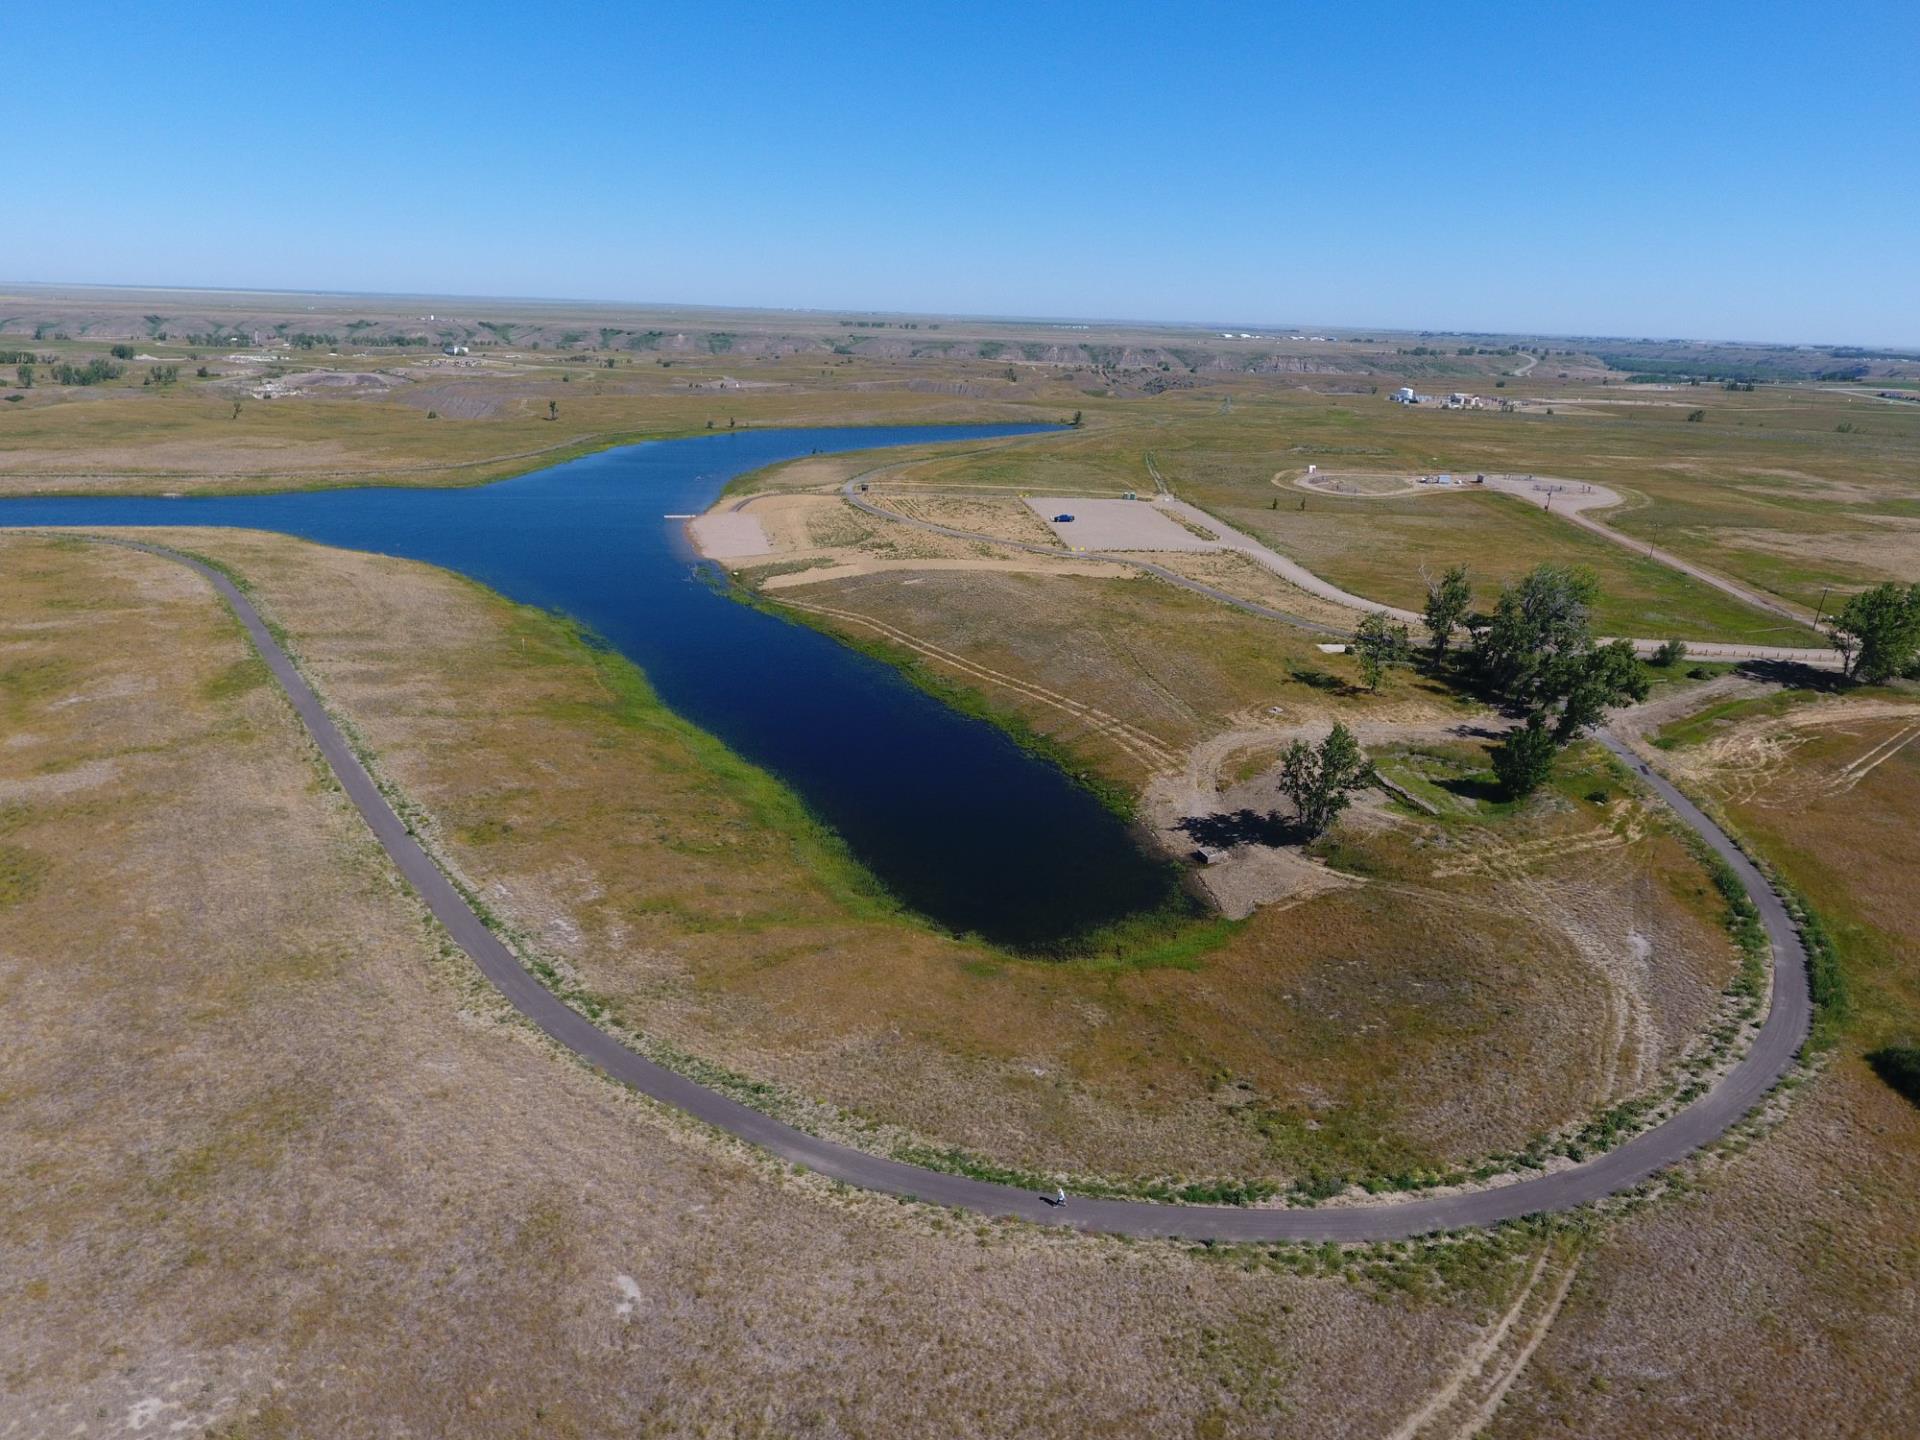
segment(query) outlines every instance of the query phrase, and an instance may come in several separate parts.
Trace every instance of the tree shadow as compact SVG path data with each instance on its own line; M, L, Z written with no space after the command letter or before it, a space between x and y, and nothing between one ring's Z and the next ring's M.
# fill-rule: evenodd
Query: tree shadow
M1502 784L1494 777L1484 774L1442 778L1432 781L1437 787L1460 798L1478 803L1497 803L1511 798Z
M1736 665L1736 672L1788 688L1810 690L1820 693L1836 693L1854 688L1857 683L1835 671L1783 660L1751 660Z
M1295 819L1270 812L1259 812L1249 808L1243 808L1238 811L1188 817L1179 822L1178 828L1204 849L1224 850L1243 845L1255 845L1271 849L1301 843L1310 838Z
M1920 1106L1920 1047L1908 1046L1890 1046L1868 1053L1865 1058L1882 1081L1914 1105Z
M1338 676L1314 666L1294 664L1289 666L1289 675L1293 680L1321 691L1345 695L1359 693L1361 688Z

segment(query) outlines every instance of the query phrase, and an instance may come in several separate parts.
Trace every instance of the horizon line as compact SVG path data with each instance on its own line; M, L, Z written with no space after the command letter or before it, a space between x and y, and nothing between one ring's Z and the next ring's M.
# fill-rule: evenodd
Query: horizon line
M298 297L381 300L442 300L552 306L610 306L647 310L709 310L722 312L830 316L841 314L937 319L1013 325L1121 326L1222 331L1247 326L1262 330L1343 330L1357 334L1475 337L1517 337L1550 340L1742 346L1757 348L1857 349L1904 353L1920 360L1920 345L1870 344L1852 341L1820 341L1534 330L1503 330L1357 325L1330 322L1294 323L1103 316L1000 314L959 310L919 310L863 306L756 305L733 302L648 301L602 297L534 296L424 290L351 290L265 286L219 286L108 281L0 279L0 290L10 287L249 296Z

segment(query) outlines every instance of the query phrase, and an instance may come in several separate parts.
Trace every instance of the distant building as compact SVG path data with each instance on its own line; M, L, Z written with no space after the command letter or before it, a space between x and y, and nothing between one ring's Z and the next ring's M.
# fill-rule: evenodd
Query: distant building
M470 354L470 347L464 344L450 342L442 346L443 354L450 356L461 356Z

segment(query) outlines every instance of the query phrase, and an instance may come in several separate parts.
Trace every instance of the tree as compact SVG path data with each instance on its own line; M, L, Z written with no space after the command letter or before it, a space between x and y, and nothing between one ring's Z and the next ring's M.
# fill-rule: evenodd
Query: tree
M34 383L35 369L34 365L29 363L22 363L17 368L17 377L20 388L24 389L32 388Z
M1538 786L1550 771L1554 751L1601 723L1608 709L1628 699L1645 699L1650 685L1627 640L1597 645L1590 631L1590 611L1599 591L1590 572L1544 563L1513 584L1505 586L1492 616L1475 637L1474 664L1482 681L1524 721L1495 752L1496 771L1511 795L1525 795Z
M1517 582L1504 585L1492 615L1476 636L1473 661L1482 682L1501 699L1520 707L1533 707L1548 680L1548 672L1559 658L1591 648L1590 613L1599 591L1596 579L1585 569L1548 563L1539 565Z
M1912 665L1920 648L1920 584L1905 586L1887 581L1852 596L1833 618L1829 642L1842 654L1847 676L1870 683L1881 683L1902 673Z
M549 413L548 417L550 421L557 420L558 410L557 400L549 400Z
M1457 564L1448 568L1439 581L1429 581L1424 617L1429 634L1429 647L1433 662L1437 666L1444 663L1454 630L1466 617L1471 607L1472 595L1466 566Z
M1552 687L1560 705L1557 716L1552 715L1551 704L1539 713L1554 719L1553 734L1556 743L1566 744L1603 722L1606 710L1628 699L1643 700L1651 688L1628 640L1618 639L1558 663Z
M1350 803L1352 792L1371 780L1373 768L1352 733L1344 724L1336 723L1317 749L1296 738L1283 757L1280 785L1295 807L1299 825L1309 838L1322 834Z
M1376 611L1362 617L1349 645L1357 655L1369 690L1377 692L1386 667L1405 663L1410 649L1408 626L1394 623L1384 611Z
M1542 715L1536 714L1529 717L1525 725L1511 731L1492 753L1492 764L1497 777L1509 795L1517 798L1532 793L1548 776L1559 748Z
M124 360L130 360L134 358L135 350L133 346L125 344L115 344L110 347L110 353L115 359Z
M1670 668L1677 665L1686 657L1688 650L1685 641L1676 638L1665 641L1657 647L1650 659L1650 663L1661 668Z

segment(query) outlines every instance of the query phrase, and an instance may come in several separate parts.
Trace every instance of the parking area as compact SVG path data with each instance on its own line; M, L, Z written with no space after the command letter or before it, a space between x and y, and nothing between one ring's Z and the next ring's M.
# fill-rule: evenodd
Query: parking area
M1092 551L1203 551L1218 548L1217 543L1192 533L1150 501L1143 500L1027 497L1026 502L1063 543L1077 549ZM1058 519L1064 514L1074 517L1070 522Z

